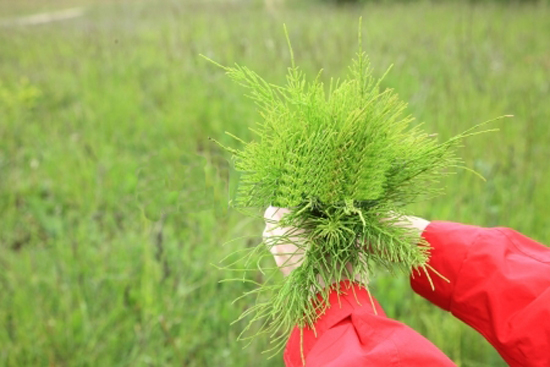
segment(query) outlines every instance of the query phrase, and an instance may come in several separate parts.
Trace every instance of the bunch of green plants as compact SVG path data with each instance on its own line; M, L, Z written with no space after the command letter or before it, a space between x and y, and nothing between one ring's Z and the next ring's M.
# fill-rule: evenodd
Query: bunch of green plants
M244 340L265 333L271 337L275 354L282 348L293 327L313 327L318 315L328 306L329 283L339 293L342 280L355 279L367 286L374 269L400 270L406 273L421 271L428 274L429 246L412 229L397 225L408 212L407 205L439 194L438 180L462 166L461 159L454 153L464 137L478 133L477 126L444 142L439 142L436 135L424 132L420 125L412 126L413 118L405 113L407 106L393 90L380 88L381 79L373 78L368 56L362 51L360 39L359 49L349 68L348 75L341 80L331 80L328 86L321 81L321 73L312 81L296 66L290 41L291 63L288 72L286 85L273 85L245 66L222 67L231 79L244 86L257 107L261 119L253 128L256 138L248 143L229 133L242 145L236 149L225 147L232 155L234 166L241 176L233 206L251 214L255 208L264 209L269 206L288 208L290 212L273 225L286 229L283 234L246 251L246 265L240 280L254 282L257 287L242 296L256 296L256 304L241 314L241 319L249 317L250 322L241 336ZM266 267L258 258L267 254L266 247L292 243L303 257L301 265L285 278L278 277L276 267ZM266 276L261 284L247 278L246 273L259 268Z

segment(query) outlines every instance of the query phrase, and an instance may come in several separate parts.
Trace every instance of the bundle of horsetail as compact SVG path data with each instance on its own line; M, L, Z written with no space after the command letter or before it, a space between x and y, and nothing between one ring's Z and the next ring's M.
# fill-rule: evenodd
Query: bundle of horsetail
M464 165L455 151L465 137L479 133L475 127L446 141L439 142L436 135L422 131L422 125L413 125L414 118L404 112L407 106L392 89L381 89L381 80L373 77L368 58L360 46L345 78L324 84L319 76L310 81L295 64L292 48L289 41L291 61L285 85L273 85L245 66L222 67L230 78L248 89L248 95L256 105L261 119L253 129L255 140L247 142L229 133L241 146L236 149L225 147L232 155L234 166L241 176L233 206L242 209L274 207L285 208L289 213L273 225L284 230L282 234L251 249L248 255L249 264L257 265L265 275L263 282L243 296L256 296L256 303L240 316L250 321L240 337L244 339L264 333L272 338L274 353L282 348L291 330L296 326L313 328L317 318L328 305L328 283L339 292L339 282L346 279L357 279L367 287L374 269L400 270L406 273L417 271L427 272L430 247L413 230L395 224L409 214L406 206L441 193L438 184L442 177ZM277 267L264 268L257 259L258 254L268 254L265 248L292 242L301 258L300 265L285 278L276 275Z

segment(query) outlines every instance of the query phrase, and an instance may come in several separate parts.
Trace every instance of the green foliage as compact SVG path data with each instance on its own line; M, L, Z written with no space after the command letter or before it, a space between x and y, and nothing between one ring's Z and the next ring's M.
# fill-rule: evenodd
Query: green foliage
M349 69L347 77L342 80L331 79L328 92L319 76L308 84L306 76L295 64L292 50L286 85L280 86L268 83L256 73L243 66L223 67L231 78L248 89L248 97L256 103L261 120L253 129L256 139L248 143L232 135L243 145L240 149L226 148L233 154L236 170L242 173L235 203L236 208L264 208L271 206L291 209L291 213L283 218L277 226L291 229L273 242L266 243L268 247L287 242L295 243L299 252L304 254L304 262L284 281L267 282L248 294L257 296L257 305L243 313L243 317L253 314L251 324L258 321L262 326L258 332L270 334L276 341L275 351L282 347L294 326L312 327L317 317L328 304L328 290L323 284L337 283L346 279L360 279L367 285L374 267L379 266L391 271L396 267L407 273L420 269L426 272L429 244L420 241L414 230L396 225L406 213L405 206L440 192L435 183L462 163L454 151L464 137L471 135L474 128L441 143L417 127L411 127L412 117L404 114L406 106L391 89L380 89L381 80L373 78L368 58L362 50L360 38L359 50ZM323 294L322 300L314 296L319 292ZM300 240L296 240L296 231L300 232Z
M35 86L31 85L27 78L22 78L16 86L12 88L5 86L0 83L0 107L3 112L12 111L15 109L30 109L36 105L36 100L40 97L41 93L39 89Z
M217 146L208 142L208 136L217 136L225 146L237 146L233 140L218 133L226 129L248 141L253 138L248 129L257 114L241 95L243 91L198 57L201 52L227 66L238 60L274 83L283 84L289 60L280 24L289 22L297 62L307 76L326 69L319 79L329 85L328 75L345 75L348 61L357 50L355 26L359 14L363 15L364 45L376 74L395 62L395 69L381 82L381 88L394 87L409 104L407 111L426 123L424 128L446 140L479 121L510 112L516 116L502 124L500 132L465 140L461 155L467 164L487 178L487 184L469 174L448 175L441 183L449 194L409 207L423 217L489 226L508 226L549 244L550 183L550 104L546 103L549 88L550 8L482 6L472 8L463 3L374 5L364 9L336 9L319 5L300 8L277 8L275 13L245 6L247 2L149 1L31 0L3 2L0 10L2 21L16 13L24 15L87 4L83 18L25 27L3 25L0 34L0 87L13 97L23 88L36 88L41 94L30 103L0 104L0 342L0 366L101 366L272 367L284 365L280 355L267 361L260 352L268 347L268 338L256 338L246 350L234 340L246 323L229 324L254 303L250 298L231 303L234 296L255 288L247 282L218 283L234 274L210 266L235 250L257 245L263 222L230 211L227 216L220 215L228 204L225 197L211 210L195 211L202 183L215 173L226 177ZM460 366L505 366L498 354L478 333L414 294L406 276L377 272L369 288L389 317L405 322L430 340ZM182 157L205 157L183 171ZM147 221L149 199L155 199L150 218L162 217L158 222ZM262 284L267 276L256 270L248 274ZM178 189L185 201L173 201L171 194ZM176 208L188 201L183 212Z
M391 4L410 3L419 2L419 0L309 0L312 1L320 1L333 4L340 5L351 5L374 4ZM473 4L485 4L496 3L509 5L512 4L522 4L520 3L534 4L538 3L543 4L548 3L548 0L468 0L468 3ZM460 0L439 0L431 2L435 3L440 3L444 2L451 3L462 1Z
M406 105L390 90L380 91L380 82L372 78L366 55L360 52L350 69L350 75L343 81L331 81L328 96L319 78L308 85L304 74L294 66L290 69L287 86L281 87L270 85L253 72L244 67L228 68L229 76L251 89L251 97L258 106L262 121L254 128L258 141L252 142L234 154L236 169L243 173L236 203L237 207L266 207L270 205L281 207L296 207L305 202L317 202L320 206L350 203L353 207L360 206L367 211L390 202L394 208L415 201L420 194L430 192L426 184L438 178L442 168L454 163L452 147L459 139L440 144L418 129L408 130L412 117L402 115Z

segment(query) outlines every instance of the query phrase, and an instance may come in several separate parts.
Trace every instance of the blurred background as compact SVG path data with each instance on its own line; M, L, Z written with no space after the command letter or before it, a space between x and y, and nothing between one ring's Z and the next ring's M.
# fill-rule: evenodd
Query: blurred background
M550 4L546 1L445 1L215 0L205 1L176 0L0 0L0 366L283 366L281 354L266 360L267 339L256 337L248 348L235 340L245 323L230 325L254 300L231 301L251 287L239 282L219 283L235 275L215 267L226 254L260 243L262 223L231 211L226 203L236 180L225 154L208 137L233 145L225 130L251 140L249 128L258 118L253 104L243 97L244 90L230 82L223 72L200 57L201 53L225 65L237 63L250 67L271 82L282 84L290 61L282 26L286 23L299 65L312 79L322 67L324 80L345 75L346 67L356 51L358 18L363 17L363 41L377 77L393 66L382 87L394 88L409 105L409 111L425 129L445 139L483 121L507 114L516 116L493 124L501 130L467 139L460 153L468 166L485 176L486 183L465 170L443 181L447 195L411 208L418 216L490 226L509 226L550 245L550 102ZM379 274L372 288L388 315L409 324L431 340L460 366L504 366L500 357L477 333L413 294L406 275ZM261 283L261 273L248 275Z

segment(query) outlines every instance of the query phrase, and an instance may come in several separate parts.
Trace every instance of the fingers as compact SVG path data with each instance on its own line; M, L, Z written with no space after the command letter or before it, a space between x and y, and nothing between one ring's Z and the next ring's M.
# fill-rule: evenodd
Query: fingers
M279 226L279 222L286 214L291 213L289 209L270 206L266 210L264 214L264 218L266 222L266 226L263 233L264 242L274 257L277 265L285 276L300 265L303 261L304 251L301 247L305 240L302 236L303 231L292 227L283 227Z

